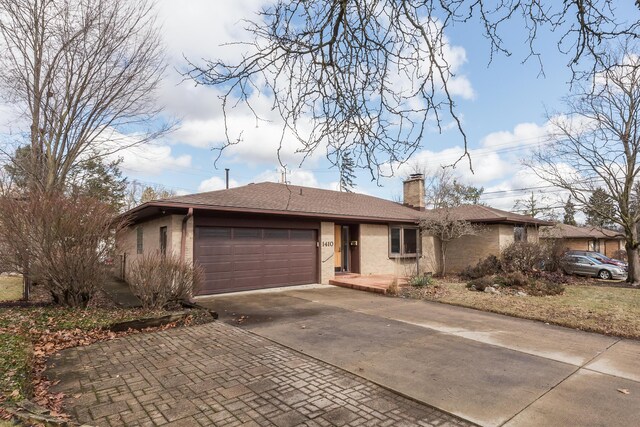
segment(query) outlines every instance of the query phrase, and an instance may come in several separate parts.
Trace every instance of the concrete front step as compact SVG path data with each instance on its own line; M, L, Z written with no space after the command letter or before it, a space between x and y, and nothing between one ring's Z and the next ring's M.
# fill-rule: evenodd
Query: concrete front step
M329 280L329 284L342 287L358 290L381 294L386 294L390 285L396 280L401 284L405 281L403 278L396 278L391 275L379 275L363 276L352 274L349 275L339 276L333 279Z

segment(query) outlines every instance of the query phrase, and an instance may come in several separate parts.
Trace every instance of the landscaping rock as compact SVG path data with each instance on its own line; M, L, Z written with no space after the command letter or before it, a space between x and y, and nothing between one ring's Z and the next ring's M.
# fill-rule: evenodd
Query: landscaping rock
M496 288L500 285L495 285L493 286L487 286L484 290L485 293L496 294L501 294L500 291Z
M516 295L521 297L525 297L529 295L528 294L522 291L518 291Z

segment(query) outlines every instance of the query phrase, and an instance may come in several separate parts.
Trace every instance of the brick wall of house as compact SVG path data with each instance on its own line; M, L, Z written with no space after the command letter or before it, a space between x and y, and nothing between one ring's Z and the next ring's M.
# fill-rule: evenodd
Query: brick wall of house
M389 227L385 224L360 224L360 252L361 256L360 260L361 274L365 275L372 274L391 274L399 276L405 276L415 274L417 265L415 258L389 258ZM422 250L423 256L419 261L421 273L437 271L435 251L440 249L437 240L430 236L422 236Z
M569 250L581 250L583 251L592 250L590 243L593 240L586 238L564 238L559 240L556 244L558 245L558 250L562 252ZM558 239L542 239L544 241L551 242Z
M497 256L502 249L511 244L515 241L514 236L514 226L509 224L500 224L496 225L487 225L481 226L485 228L491 227L495 229L498 235L499 244L498 245L498 252L492 254ZM529 230L526 231L529 232Z
M620 250L624 250L625 246L624 245L624 241L619 239L603 239L600 244L600 248L602 253L609 257L616 258L617 254Z
M490 255L499 255L501 248L513 242L513 227L502 225L485 225L478 235L472 236L466 236L449 242L447 251L446 270L451 273L459 272L466 267L470 265L474 265L480 260L485 258Z
M126 254L125 274L133 262L141 255L137 253L137 231L138 227L142 227L143 231L143 254L151 253L160 250L160 227L167 226L167 252L180 253L181 239L181 224L183 216L179 215L167 215L167 216L128 227L119 233L116 238L116 257L117 273L121 273L121 256ZM193 218L188 224L188 231L186 247L186 260L192 261L193 257Z
M321 222L320 227L320 234L319 238L320 248L320 283L324 284L328 284L329 280L333 279L335 275L334 253L335 249L334 234L334 222Z

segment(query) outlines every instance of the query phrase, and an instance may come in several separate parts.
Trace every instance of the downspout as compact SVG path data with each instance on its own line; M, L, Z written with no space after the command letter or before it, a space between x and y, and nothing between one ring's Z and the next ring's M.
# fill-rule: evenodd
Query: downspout
M187 226L187 224L189 219L193 217L193 208L189 208L188 211L187 215L182 219L182 224L181 245L180 258L183 262L185 258L186 248Z

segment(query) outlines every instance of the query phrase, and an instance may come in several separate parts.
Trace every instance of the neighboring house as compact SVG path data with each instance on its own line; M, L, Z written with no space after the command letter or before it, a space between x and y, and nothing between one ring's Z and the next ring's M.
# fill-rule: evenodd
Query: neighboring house
M131 264L142 254L155 251L164 253L173 252L189 262L196 262L205 270L205 283L198 295L312 283L326 283L337 274L347 273L408 275L414 273L418 264L421 272L438 270L439 241L431 236L421 236L418 230L419 220L431 212L424 210L424 180L421 175L414 175L404 183L404 205L371 196L274 183L260 183L229 189L148 202L128 211L131 225L117 236L117 249L120 256L122 277L126 277ZM535 226L548 223L524 216L479 206L463 206L458 208L461 218L486 225L480 235L462 238L451 243L448 256L450 271L459 270L492 253L497 255L501 248L518 238L538 240Z
M561 223L558 223L552 226L541 227L540 232L540 239L544 241L555 241L561 250L584 250L601 252L607 256L613 258L617 257L618 252L624 249L624 237L617 231L593 227L581 227L569 225Z

